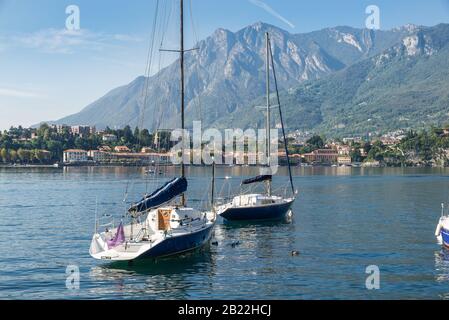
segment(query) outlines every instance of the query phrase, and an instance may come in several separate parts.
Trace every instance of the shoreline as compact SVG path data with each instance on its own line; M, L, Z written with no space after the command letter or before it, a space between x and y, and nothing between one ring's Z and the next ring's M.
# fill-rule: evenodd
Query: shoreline
M30 168L46 168L57 169L82 167L115 168L119 167L124 168L140 168L169 167L178 167L179 165L166 164L152 165L141 165L143 164L135 165L113 164L62 164L47 165L41 164L32 164L20 165L18 164L14 165L0 164L0 168L14 169L21 168L19 169ZM320 164L322 165L315 164L317 165L295 165L291 168L336 168L334 169L343 168L349 168L353 169L368 168L449 168L449 166L428 166L420 165L422 166L414 165L416 166L408 165L403 166L383 165L378 166L348 165L340 166ZM260 166L240 165L234 164L236 165L217 164L216 167L221 168L256 168ZM206 165L186 165L186 167L209 167ZM284 164L280 164L279 167L289 167Z

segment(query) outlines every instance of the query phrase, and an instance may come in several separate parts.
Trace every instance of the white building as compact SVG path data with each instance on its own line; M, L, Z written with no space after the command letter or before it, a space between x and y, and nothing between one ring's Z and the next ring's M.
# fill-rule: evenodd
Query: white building
M63 152L63 162L66 163L84 162L88 161L88 152L84 150L72 149L71 149Z
M110 153L98 150L90 150L88 153L89 158L90 158L95 162L103 162L108 161L112 158L111 157Z
M71 130L72 135L78 135L82 137L86 137L96 132L96 128L93 126L88 126L79 125L75 126L71 126L70 130Z
M117 141L117 136L116 136L112 134L104 134L102 138L104 142L113 142Z

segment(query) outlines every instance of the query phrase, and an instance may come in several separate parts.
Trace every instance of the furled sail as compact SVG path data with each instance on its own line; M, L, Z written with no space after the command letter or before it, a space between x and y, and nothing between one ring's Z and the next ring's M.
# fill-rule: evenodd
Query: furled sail
M247 179L242 182L242 185L246 185L255 183L267 181L271 181L272 179L272 175L261 175L256 177L248 179Z
M188 184L186 178L175 178L164 185L131 207L128 211L131 213L139 213L144 212L150 209L155 208L164 204L168 202L178 196L186 192Z

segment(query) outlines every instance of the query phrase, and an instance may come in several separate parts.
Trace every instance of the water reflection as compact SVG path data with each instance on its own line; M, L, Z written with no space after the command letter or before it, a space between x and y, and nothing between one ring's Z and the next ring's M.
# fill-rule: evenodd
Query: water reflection
M1 193L0 198L0 232L5 241L13 245L0 247L0 265L3 282L0 286L0 297L16 297L26 299L57 299L68 295L64 282L65 268L68 264L79 265L82 272L80 289L70 299L181 299L185 298L200 299L346 299L449 298L449 253L437 251L434 238L435 223L439 217L439 203L447 198L449 169L423 168L294 168L295 184L300 190L300 194L292 209L296 212L292 222L235 223L216 225L214 243L203 255L168 262L104 265L90 258L87 252L91 238L95 212L113 214L119 220L129 207L123 202L125 191L129 194L128 201L139 199L146 190L152 190L154 179L164 178L145 176L140 168L118 168L68 168L65 172L61 169L33 168L0 168ZM211 181L210 168L189 168L189 203L196 207L200 206L194 200L201 199ZM383 271L382 290L376 295L365 288L365 267L372 264L379 265ZM217 177L236 175L230 181L237 191L243 178L257 174L257 168L218 167ZM275 188L288 183L286 168L281 168L273 183ZM24 248L28 248L30 241L36 246L43 249L31 257ZM11 222L11 212L23 211L23 207L32 210L32 214L15 215L15 220ZM217 179L217 196L224 180ZM298 256L291 256L293 250L301 251ZM49 231L48 220L54 228Z
M449 281L449 252L447 249L443 248L439 251L435 252L435 265L436 277L436 281L442 282L446 282Z
M209 292L212 290L211 283L216 271L216 262L208 246L201 250L175 257L153 260L152 259L136 261L131 264L124 262L117 262L93 267L89 274L93 281L101 284L90 289L90 293L98 296L107 295L112 295L120 297L144 298L157 299L189 299L196 298L192 295L198 285L198 279L202 277L201 286L202 292ZM209 281L205 281L204 277L209 279Z

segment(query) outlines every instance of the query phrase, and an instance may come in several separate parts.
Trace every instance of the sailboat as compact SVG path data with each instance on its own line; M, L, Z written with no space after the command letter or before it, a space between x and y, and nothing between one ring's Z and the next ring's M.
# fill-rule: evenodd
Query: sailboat
M132 261L137 259L167 257L196 249L206 244L211 239L213 228L217 219L214 211L202 211L186 206L185 193L188 187L188 182L185 176L185 164L181 162L181 176L171 180L150 194L145 195L143 199L134 204L129 208L126 216L131 221L127 224L121 223L117 228L105 229L102 233L98 230L100 221L96 218L95 231L91 243L89 252L92 257L99 260L120 261ZM181 81L181 112L182 130L185 130L184 115L185 103L184 58L184 9L183 0L180 0L181 38L180 59Z
M295 200L297 194L293 182L286 137L281 108L276 76L273 56L271 50L271 46L269 33L266 33L266 115L266 135L267 139L266 156L268 160L267 168L270 168L271 146L270 128L271 122L271 110L272 108L270 96L270 60L273 71L276 89L280 117L284 139L289 172L290 184L292 193L290 197L286 197L274 195L272 191L272 174L265 174L252 178L244 180L240 185L243 186L265 183L266 191L264 194L259 193L245 194L242 193L236 196L229 202L216 206L217 214L227 220L232 221L267 220L277 220L285 218Z
M441 216L438 223L436 228L435 235L439 244L448 249L449 249L449 215L444 213L445 209L444 204L445 203L441 204Z

